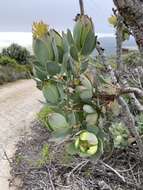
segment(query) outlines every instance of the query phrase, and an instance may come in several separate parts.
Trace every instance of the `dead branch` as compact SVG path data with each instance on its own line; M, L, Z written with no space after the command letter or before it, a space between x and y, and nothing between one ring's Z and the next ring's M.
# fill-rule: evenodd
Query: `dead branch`
M138 96L141 97L143 97L143 90L139 89L140 88L128 87L124 87L126 88L121 88L120 94L121 92L121 94L134 93Z
M140 136L135 126L135 121L133 115L131 113L127 103L125 101L122 97L119 97L118 100L119 104L121 105L126 116L127 122L128 120L128 124L127 126L129 130L133 135L136 139L137 144L139 149L141 158L143 158L143 144Z

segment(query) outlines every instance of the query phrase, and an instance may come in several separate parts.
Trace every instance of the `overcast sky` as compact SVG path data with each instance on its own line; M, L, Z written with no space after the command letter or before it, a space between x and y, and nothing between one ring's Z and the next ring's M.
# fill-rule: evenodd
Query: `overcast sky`
M73 19L75 15L79 12L79 9L78 0L0 0L0 31L3 32L30 32L31 30L31 25L33 21L42 20L46 22L52 27L54 27L59 30L63 30L67 28L71 28L73 24ZM89 15L93 17L93 22L94 20L96 32L103 33L111 33L113 32L112 28L108 23L107 18L111 15L112 11L111 12L113 5L112 0L84 0L85 4L86 12Z

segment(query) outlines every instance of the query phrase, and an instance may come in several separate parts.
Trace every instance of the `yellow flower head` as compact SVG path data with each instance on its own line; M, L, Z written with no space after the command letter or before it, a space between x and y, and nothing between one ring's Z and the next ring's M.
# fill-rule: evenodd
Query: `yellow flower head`
M109 24L113 25L115 28L117 25L117 16L113 15L109 17L108 20Z
M33 37L39 39L43 38L45 35L46 33L47 35L48 29L48 25L44 23L41 21L39 22L34 22L32 28Z

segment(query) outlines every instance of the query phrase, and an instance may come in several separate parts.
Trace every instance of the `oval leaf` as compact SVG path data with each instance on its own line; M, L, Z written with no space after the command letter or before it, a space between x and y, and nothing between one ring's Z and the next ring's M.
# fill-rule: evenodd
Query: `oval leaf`
M52 113L48 115L48 120L49 124L54 131L61 130L64 128L67 128L68 126L68 124L64 116L58 113Z
M47 102L48 103L53 104L57 104L60 100L60 98L58 90L56 86L52 84L46 84L45 86L44 84L43 90L43 94Z
M85 105L84 104L83 109L86 113L92 114L90 113L95 113L95 110L93 109L94 108L89 105Z
M99 116L95 113L93 114L87 115L86 120L86 122L90 125L95 125L97 121L98 117Z
M75 61L79 61L78 58L78 52L75 46L72 45L70 49L70 53L72 57Z
M48 62L46 65L47 69L47 73L48 71L49 75L53 75L52 76L60 73L61 69L61 68L58 63L53 62Z

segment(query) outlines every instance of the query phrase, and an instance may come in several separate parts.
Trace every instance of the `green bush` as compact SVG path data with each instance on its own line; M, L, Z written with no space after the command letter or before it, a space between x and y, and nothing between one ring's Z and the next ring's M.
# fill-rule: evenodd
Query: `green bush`
M40 167L44 166L47 162L49 162L50 159L49 148L48 144L44 144L40 153L40 157L41 157L37 162L37 166Z
M51 113L52 110L47 106L44 106L37 115L38 120L42 123L43 126L49 129L48 120L48 114Z
M142 66L143 65L143 61L139 52L135 51L136 52L131 52L127 54L123 55L123 63L128 67L134 67L134 68L138 66Z
M115 140L112 144L115 148L126 147L128 138L128 134L125 128L121 123L118 117L121 111L120 107L117 100L120 94L119 89L113 82L111 74L104 70L107 70L106 66L99 64L98 61L92 58L92 53L95 49L97 45L97 38L95 35L94 27L91 19L86 15L81 15L76 21L73 33L69 30L61 35L53 29L49 29L45 23L34 23L33 28L33 51L36 59L33 65L34 71L34 76L40 90L42 90L46 103L46 107L44 107L38 115L39 120L48 128L51 133L51 137L55 140L59 140L66 141L67 152L69 153L85 157L98 158L103 154L104 150L106 151L107 144L111 145L110 141ZM109 121L108 119L109 115L116 119ZM118 121L115 125L113 121Z
M112 135L114 144L114 147L119 148L126 148L128 145L129 132L126 127L125 127L123 123L113 123L111 127L110 126L110 131Z
M6 56L0 56L0 84L7 83L5 82L10 82L20 79L26 79L30 78L30 76L31 66L29 65L22 65L18 64L16 60Z
M51 133L51 137L56 140L61 140L69 138L66 145L69 153L85 157L99 158L102 154L106 144L108 137L110 138L108 127L105 127L104 121L106 113L110 108L110 115L113 114L117 115L119 111L117 102L115 102L113 97L118 93L116 86L112 83L111 76L102 73L97 65L97 62L91 56L96 46L97 37L95 35L92 20L87 16L81 16L76 22L73 33L69 30L61 35L53 29L49 30L46 24L42 23L34 23L33 28L33 49L36 59L33 65L35 79L38 85L37 85L42 91L46 101L46 107L44 107L38 115L38 118ZM89 68L93 70L98 67L98 71L95 76L94 74Z
M0 56L0 65L12 65L13 66L17 64L16 60L11 58L7 56Z
M17 44L11 44L8 48L4 48L2 51L1 55L4 56L6 56L16 60L17 62L18 63L23 65L28 64L30 64L31 60L31 56L29 51L25 48Z
M138 66L142 66L143 65L143 61L139 52L136 51L132 52L132 51L128 53L123 55L122 56L124 66L126 66L128 68L134 68ZM117 66L116 61L116 56L109 56L107 60L110 65L111 65L113 69L116 69Z
M3 66L8 66L14 68L16 71L21 72L30 72L31 67L28 65L19 65L16 60L11 58L7 56L0 56L0 65Z

